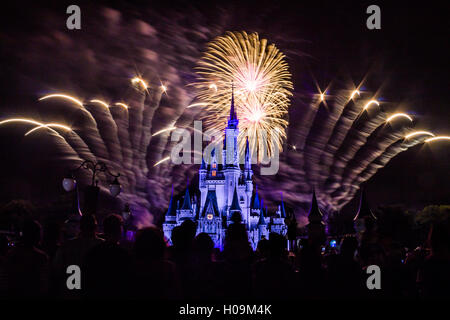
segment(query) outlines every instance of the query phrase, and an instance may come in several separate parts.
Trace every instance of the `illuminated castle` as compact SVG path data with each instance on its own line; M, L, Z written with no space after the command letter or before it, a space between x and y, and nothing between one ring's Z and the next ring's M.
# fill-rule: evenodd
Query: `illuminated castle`
M163 228L165 236L170 241L173 228L188 219L197 223L197 234L203 232L208 233L214 242L216 247L222 249L227 228L238 215L248 231L249 241L255 250L260 239L269 238L269 233L273 232L285 235L287 230L285 222L286 214L283 201L279 206L275 214L269 217L263 205L263 200L259 197L257 187L253 187L251 163L251 158L248 141L246 142L245 159L243 169L241 169L239 162L238 137L239 133L238 124L239 122L235 110L233 93L228 124L225 130L224 147L221 159L227 160L221 165L218 161L213 148L208 166L203 159L199 172L199 185L200 197L194 196L192 199L187 186L182 205L174 203L173 194L173 188L168 210L165 217Z

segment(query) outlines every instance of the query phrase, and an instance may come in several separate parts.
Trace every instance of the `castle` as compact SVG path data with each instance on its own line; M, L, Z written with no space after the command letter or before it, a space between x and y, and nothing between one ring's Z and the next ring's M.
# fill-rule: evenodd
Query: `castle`
M239 121L235 111L233 92L232 95L229 120L226 128L221 159L225 160L224 164L219 163L213 148L208 164L203 159L199 172L199 185L200 197L195 196L191 198L188 185L185 193L182 205L174 203L173 194L173 188L168 210L163 225L164 236L170 241L173 228L188 219L197 223L197 234L204 232L209 234L214 242L216 248L223 248L226 229L235 220L236 216L240 216L241 223L245 224L248 232L249 240L254 250L261 239L268 239L271 232L286 235L287 227L285 223L286 213L283 200L274 215L269 217L260 197L256 185L254 189L252 178L251 157L248 141L246 142L245 157L242 170L239 163L238 137L239 133L238 125Z

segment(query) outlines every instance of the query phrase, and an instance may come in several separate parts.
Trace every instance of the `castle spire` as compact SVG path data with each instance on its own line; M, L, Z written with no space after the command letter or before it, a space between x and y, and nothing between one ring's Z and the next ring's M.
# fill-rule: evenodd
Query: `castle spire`
M211 164L217 163L215 152L216 148L215 147L215 145L211 152Z
M206 170L206 164L203 157L202 158L202 162L200 168L200 170Z
M371 212L370 206L367 200L367 196L365 190L366 189L362 189L360 197L360 201L358 211L355 217L354 216L354 220L367 218L372 220L376 220L376 218L372 211Z
M176 214L176 207L174 205L173 200L174 202L173 196L174 190L173 183L172 185L171 196L169 204L169 207L167 213L168 216L175 216Z
M286 214L283 198L283 194L281 191L281 212L280 210L281 214L281 218L286 218Z
M237 118L234 101L234 85L232 82L231 106L230 107L230 115L228 123L228 128L233 129L237 129L237 127L239 122Z
M192 208L190 196L189 189L189 181L188 183L185 194L183 201L183 204L181 208L183 210L191 210Z
M237 118L236 111L235 113L234 98L234 84L232 81L232 92L231 99L230 116L230 120L236 120Z
M246 138L245 158L245 160L244 169L248 171L249 170L251 169L251 159L249 147L249 143L248 136Z
M263 211L262 210L259 216L258 226L259 225L264 225L268 224L266 223Z
M256 184L255 187L255 195L252 207L252 209L258 209L262 208L260 206L260 202L258 192L258 188Z
M323 224L322 219L323 215L318 205L318 203L316 197L315 190L313 189L312 201L311 206L308 217L308 219L310 223L318 223Z
M235 185L235 187L232 202L230 209L230 212L237 211L241 212L241 210L238 199L237 190Z

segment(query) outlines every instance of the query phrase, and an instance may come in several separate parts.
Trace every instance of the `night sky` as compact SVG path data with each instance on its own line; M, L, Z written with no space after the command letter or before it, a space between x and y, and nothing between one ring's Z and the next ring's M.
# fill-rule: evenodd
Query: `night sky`
M277 1L231 1L196 3L190 1L173 3L169 6L153 1L106 4L78 2L82 12L82 30L68 31L65 26L67 4L61 2L38 5L34 2L2 5L0 24L0 58L2 78L0 108L0 119L21 115L42 120L61 121L76 116L74 110L61 109L51 104L46 108L36 100L48 92L68 92L82 98L103 97L112 101L126 100L130 103L139 99L129 87L129 79L138 72L144 77L169 82L168 96L162 98L160 107L153 117L152 132L162 128L173 119L195 120L196 114L183 115L183 109L195 96L185 85L194 80L193 69L207 42L229 30L255 32L272 42L286 55L295 89L288 121L293 124L300 119L308 102L317 91L316 86L333 90L351 89L348 84L356 86L364 80L362 89L378 94L378 99L396 111L408 112L415 120L415 128L427 130L440 135L450 135L449 83L448 79L449 35L448 7L399 1L392 3L368 2L352 3L341 1L296 1L292 3ZM401 153L365 183L369 199L373 206L384 204L401 204L409 208L420 209L427 204L448 204L450 197L450 150L448 142L443 141L432 145L420 144ZM25 129L14 125L0 128L0 141L2 146L1 203L17 198L30 198L34 200L52 199L62 193L61 180L66 168L73 162L60 159L60 155L43 136L25 140L23 134ZM151 198L147 203L150 213L159 213L167 204L171 183L181 193L185 185L185 171L192 177L197 167L173 169L161 179L162 173L150 170L147 177L155 186L141 194ZM276 204L278 191L288 192L287 202L295 208L305 202L302 195L298 204L290 179L299 179L294 175L271 177L276 189L260 187L269 204ZM365 9L371 4L378 4L381 9L381 30L367 30ZM151 151L168 147L159 141L151 141ZM145 161L153 164L157 158L150 152ZM342 209L348 212L353 210L355 200ZM295 209L300 215L308 208Z

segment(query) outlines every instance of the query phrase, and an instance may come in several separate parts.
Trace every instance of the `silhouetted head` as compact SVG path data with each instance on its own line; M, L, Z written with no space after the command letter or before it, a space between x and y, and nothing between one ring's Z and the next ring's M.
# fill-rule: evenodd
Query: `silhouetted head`
M147 227L138 231L136 235L136 239L134 245L134 251L137 259L148 260L157 260L163 258L166 246L163 233L157 228L152 226L153 227Z
M81 235L85 237L93 237L95 234L97 227L97 221L94 215L88 214L86 214L81 217L80 222L80 227Z
M196 236L196 237L194 241L194 249L197 254L204 257L211 257L213 251L214 245L214 243L211 238L207 233L201 233Z
M192 220L188 219L189 220L185 220L180 226L185 234L186 238L186 239L190 239L191 243L194 238L196 234L196 231L197 227L195 223Z
M243 224L239 224L233 223L234 224L230 224L227 230L226 235L226 240L231 241L239 241L248 242L248 236L247 231L244 225Z
M269 254L271 258L280 258L285 254L286 246L286 241L285 237L277 233L276 233L271 232L269 236Z
M250 254L251 248L248 238L247 231L244 224L231 223L227 229L224 244L224 256L227 260L231 261L235 260L235 261L239 260L248 259Z
M269 255L269 240L265 239L262 239L258 242L257 251L262 258L267 258Z
M239 212L235 211L236 212L233 212L230 219L233 223L238 224L240 224L242 220L241 214Z
M42 230L41 226L37 221L33 220L28 220L24 222L22 232L22 238L24 245L29 246L38 246L41 241Z
M351 256L353 257L358 247L358 242L355 236L353 236L349 235L351 236L346 236L342 239L340 249L341 254L345 256Z
M180 246L180 245L182 241L182 230L180 226L177 226L172 229L171 239L173 246L177 247Z
M123 220L119 215L115 214L112 214L105 218L103 222L103 228L106 239L106 240L111 242L116 243L121 239L121 236L123 231L122 226L123 228Z

